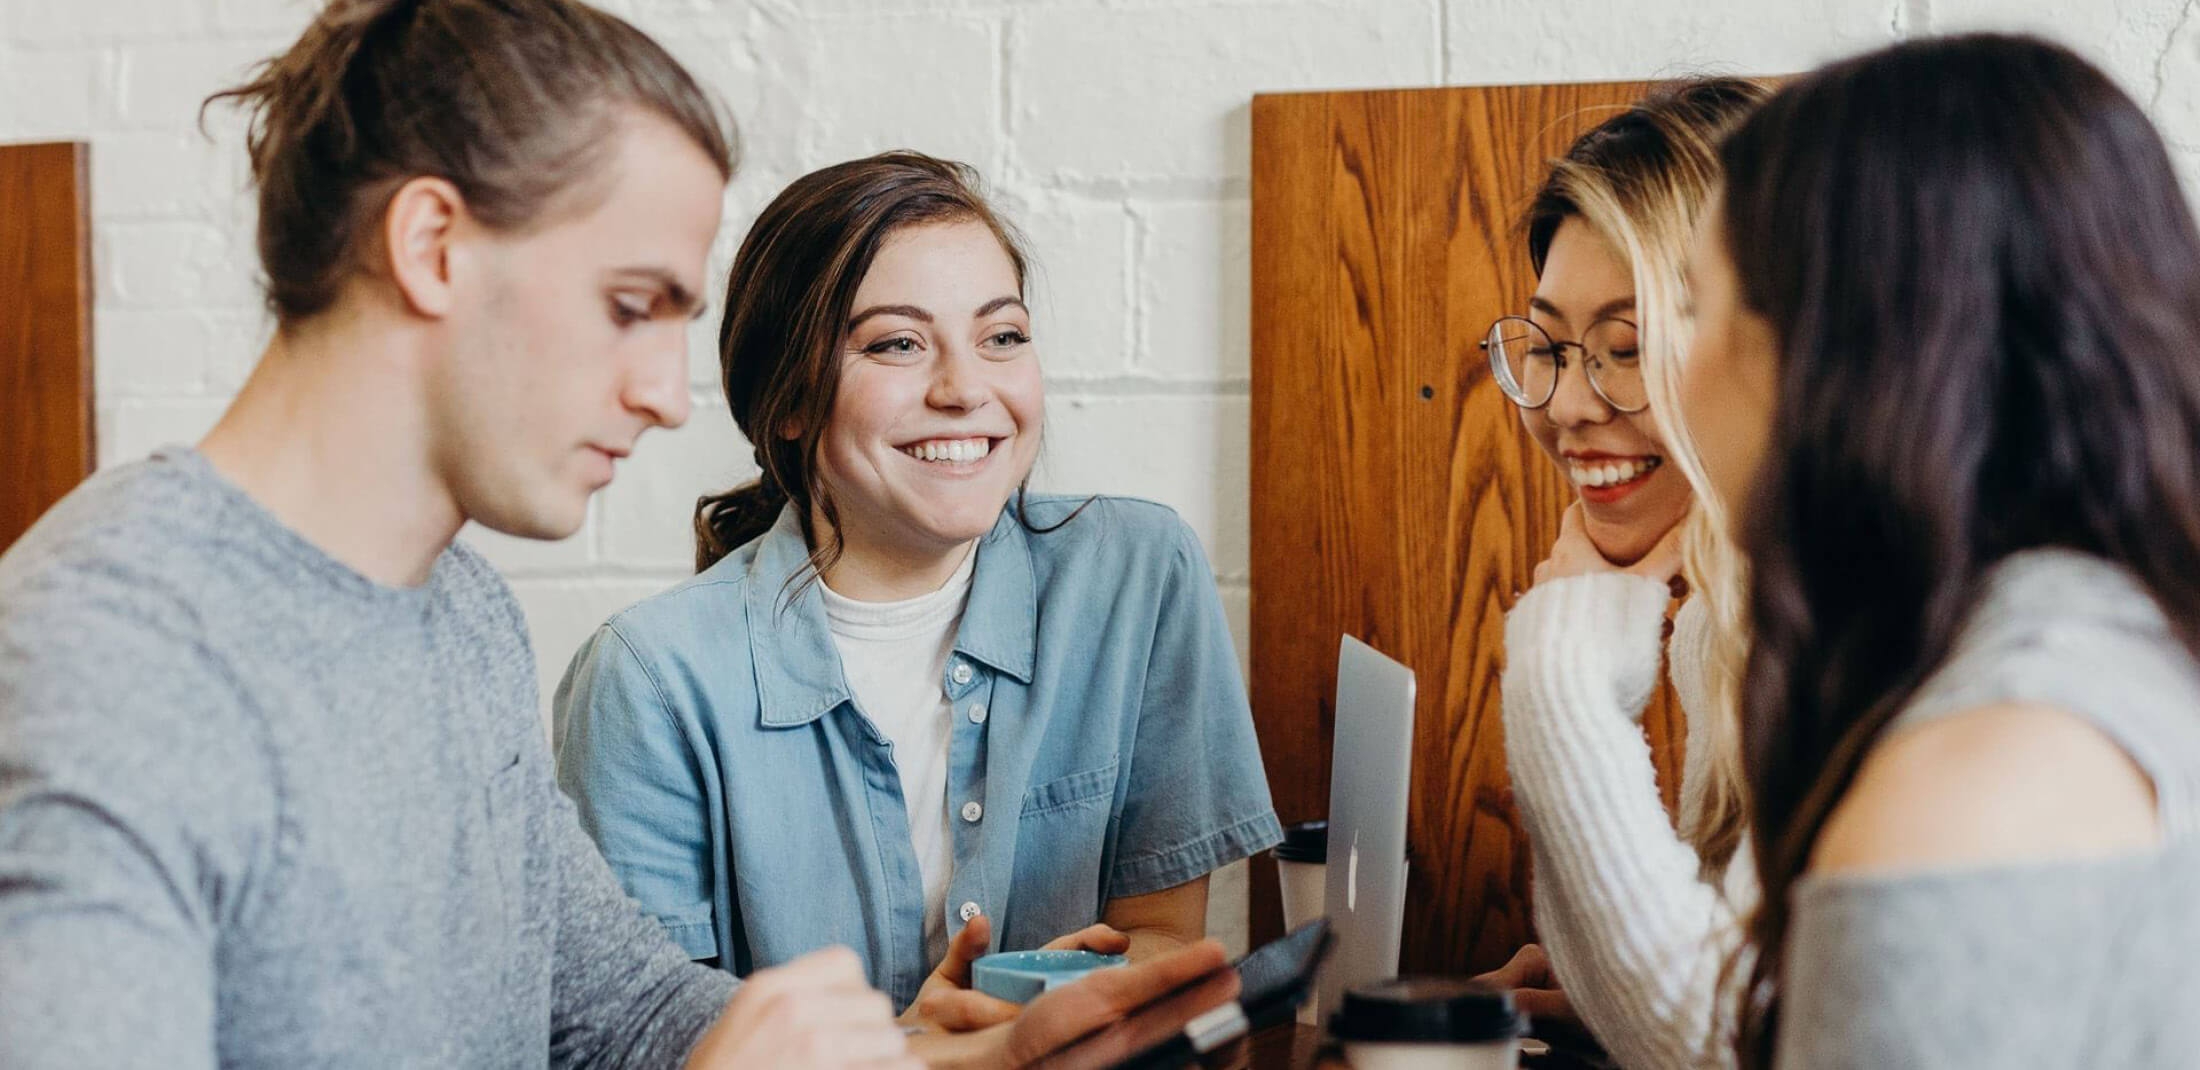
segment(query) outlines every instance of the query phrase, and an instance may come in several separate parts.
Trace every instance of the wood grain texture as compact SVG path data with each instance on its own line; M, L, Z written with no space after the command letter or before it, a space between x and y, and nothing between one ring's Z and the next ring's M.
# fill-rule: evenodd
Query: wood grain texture
M91 348L91 290L88 188L88 147L79 143L0 146L0 551L13 543L41 513L89 474L95 464Z
M1554 539L1572 490L1521 427L1517 413L1490 378L1476 343L1496 315L1522 312L1535 284L1516 222L1548 164L1579 132L1649 88L1636 83L1261 95L1253 105L1251 702L1280 817L1288 824L1326 813L1338 635L1350 632L1416 669L1419 683L1409 838L1412 854L1402 970L1461 974L1495 967L1532 936L1529 853L1511 798L1502 738L1503 617ZM1644 718L1670 809L1677 788L1684 723L1667 691ZM1255 867L1254 940L1281 931L1271 866Z

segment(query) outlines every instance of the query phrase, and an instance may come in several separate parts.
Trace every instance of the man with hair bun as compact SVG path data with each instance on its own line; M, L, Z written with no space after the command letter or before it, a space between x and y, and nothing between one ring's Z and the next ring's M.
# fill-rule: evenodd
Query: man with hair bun
M276 330L249 381L205 440L105 471L68 496L0 559L0 1061L9 1067L598 1066L864 1066L1027 1063L1090 1034L1122 1037L1219 1003L1237 984L1211 942L1050 996L1007 1025L979 1033L906 1038L848 950L829 948L744 981L693 963L623 894L553 782L523 617L504 581L455 535L469 521L524 538L565 538L641 433L687 419L685 347L733 163L730 130L716 105L660 47L623 21L571 0L337 0L249 83L214 98L244 106L259 203L258 248Z

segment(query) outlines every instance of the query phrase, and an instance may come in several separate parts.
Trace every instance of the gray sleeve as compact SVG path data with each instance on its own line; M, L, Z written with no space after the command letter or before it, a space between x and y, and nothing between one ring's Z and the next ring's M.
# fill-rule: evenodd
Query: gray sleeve
M549 816L559 890L557 966L554 980L551 1061L554 1067L678 1067L738 986L730 974L694 963L623 890L579 823L574 805L545 778L545 791L552 801Z
M263 738L229 678L187 637L123 615L83 612L29 621L20 612L0 621L0 1049L9 1067L213 1067L217 1060L215 954L219 928L251 913L255 890L274 878L278 797Z
M538 770L532 819L542 823L532 841L546 845L552 881L555 936L549 1052L552 1067L625 1068L676 1068L725 1005L737 983L730 975L694 964L622 888L580 822L574 803L556 787L548 743L535 716L535 671L523 613L508 587L477 553L462 549L460 554L503 617L514 691L509 709L519 722L506 727L527 751L523 759Z
M1784 970L1776 1065L1782 1070L1918 1066L1953 1069L2140 1064L2100 1060L2099 1043L2116 1039L2104 1026L2116 1018L2115 1008L2098 1006L2138 964L2117 932L2117 919L2131 917L2130 885L2111 866L2029 866L1888 878L1844 877L1810 880L1798 886Z

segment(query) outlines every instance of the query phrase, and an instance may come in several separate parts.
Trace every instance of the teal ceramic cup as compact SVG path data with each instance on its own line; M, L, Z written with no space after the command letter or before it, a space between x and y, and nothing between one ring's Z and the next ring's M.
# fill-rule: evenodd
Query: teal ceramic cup
M1034 950L997 953L978 958L972 965L973 984L980 992L1011 1002L1026 1003L1046 991L1069 984L1097 970L1126 965L1127 957L1080 950Z

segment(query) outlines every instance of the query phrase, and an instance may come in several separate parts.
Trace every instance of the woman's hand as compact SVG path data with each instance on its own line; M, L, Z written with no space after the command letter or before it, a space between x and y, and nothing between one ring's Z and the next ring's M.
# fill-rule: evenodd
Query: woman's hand
M1525 946L1501 968L1474 979L1513 991L1515 1006L1530 1017L1530 1035L1549 1044L1554 1049L1584 1057L1584 1065L1609 1065L1599 1042L1572 1006L1543 949L1538 944Z
M833 947L804 956L780 967L755 972L735 993L714 1025L700 1038L684 1065L690 1070L749 1067L860 1068L864 1070L919 1070L923 1064L909 1053L907 1036L895 1021L888 998L868 986L858 956L844 947Z
M990 941L990 920L982 915L972 919L954 938L944 959L922 986L918 996L900 1020L904 1025L932 1031L962 1032L989 1027L1018 1017L1023 1007L971 989L971 964L985 953ZM1128 936L1106 925L1094 925L1045 944L1045 950L1087 950L1107 954L1123 954L1131 944Z
M1219 942L1205 939L1137 964L1096 972L1070 985L1042 994L1010 1028L1004 1043L1004 1062L1010 1066L1044 1065L1065 1070L1110 1067L1182 1030L1191 1020L1238 996L1241 984Z
M1679 575L1682 562L1680 548L1681 524L1669 529L1642 559L1624 568L1611 564L1588 536L1582 517L1582 504L1577 501L1566 510L1562 518L1561 531L1548 557L1535 568L1533 577L1536 584L1567 577L1604 572L1618 572L1666 582L1673 588L1674 597L1686 597L1686 580Z
M1505 965L1494 971L1478 976L1473 980L1512 991L1516 1006L1537 1023L1554 1022L1578 1023L1577 1018L1544 950L1538 945L1530 944L1521 948Z
M930 1033L912 1038L912 1048L934 1068L1016 1068L1039 1065L1059 1070L1110 1067L1179 1031L1194 1018L1238 996L1239 980L1219 943L1210 939L1129 966L1097 971L1069 985L1041 994L1012 1021L970 1033Z

